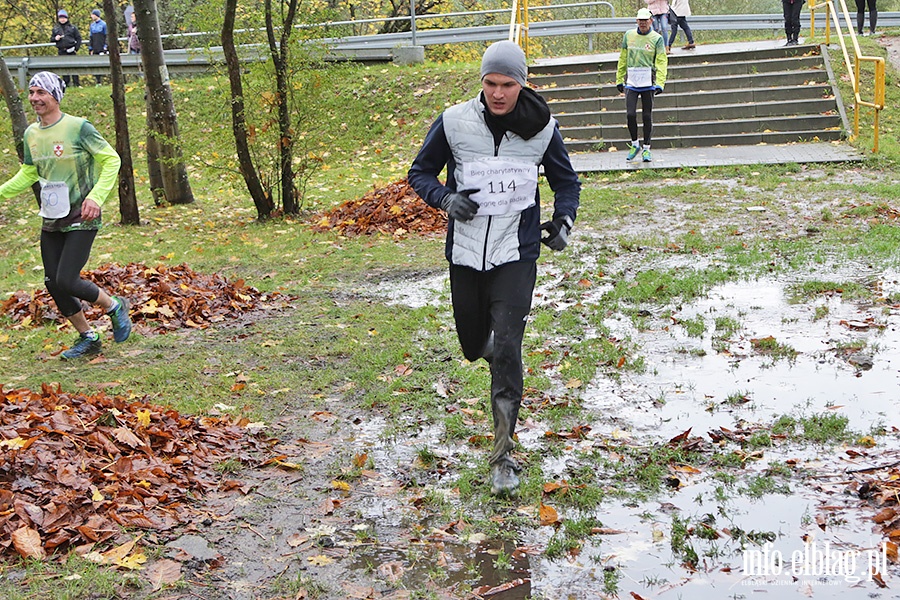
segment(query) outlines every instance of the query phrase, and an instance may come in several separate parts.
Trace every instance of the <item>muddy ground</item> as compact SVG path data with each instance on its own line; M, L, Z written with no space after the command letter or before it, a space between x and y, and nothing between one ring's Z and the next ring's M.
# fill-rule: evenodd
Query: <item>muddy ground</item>
M419 598L580 599L610 597L657 598L892 598L900 584L900 569L881 555L882 531L872 520L874 511L858 492L869 467L897 462L900 446L895 400L900 381L900 271L875 269L862 260L800 273L765 275L715 286L700 299L648 317L640 329L625 315L609 314L604 324L617 335L634 339L647 366L643 373L612 379L600 373L591 381L581 382L587 433L572 440L571 455L548 456L541 465L547 481L563 480L577 461L572 455L597 452L609 457L622 442L637 447L662 443L688 430L709 441L708 432L739 432L767 426L779 415L841 414L854 432L881 431L875 448L809 444L779 444L747 459L733 493L723 498L720 482L687 468L672 473L673 486L654 496L625 503L610 496L592 514L603 526L585 541L580 553L552 560L543 555L559 525L542 525L538 505L513 502L488 508L495 513L439 519L431 508L435 497L454 505L457 467L468 466L484 452L465 444L440 446L431 465L422 465L416 455L441 435L436 425L407 416L418 435L397 439L386 431L387 419L375 411L363 411L341 393L325 400L326 409L306 410L302 397L269 427L285 466L246 469L234 475L244 483L244 493L208 497L195 524L171 542L156 562L175 559L182 565L182 582L149 595L160 598L246 599L267 598ZM573 264L590 273L597 248L618 247L618 236L656 231L665 236L691 229L697 206L659 193L643 213L602 224L579 223L569 250L571 262L541 263L536 306L565 312L572 299L558 288ZM776 206L756 207L752 192L743 200L727 200L735 181L697 180L698 185L723 198L727 208L704 221L706 229L730 228L745 239L817 235L804 223L824 210L839 210L834 199L801 198L786 186ZM401 306L444 302L446 275L435 271L412 281L376 286L372 298ZM815 278L858 281L875 292L876 302L845 301L836 293L797 303L788 302L788 288L796 282ZM815 558L798 555L800 572L792 576L761 572L762 554L766 540L772 553L829 552L845 566L816 573ZM845 183L868 181L877 175L855 166L837 173L806 167L794 175L798 183L829 177ZM673 538L683 523L707 523L716 536L694 536L690 544L700 558L692 565ZM550 426L537 415L520 421L519 443L537 450ZM799 352L793 360L779 360L754 351L756 341L769 335ZM775 466L792 470L783 488L741 493ZM610 270L631 274L645 268L640 247L620 251ZM491 517L508 535L498 537L471 530L465 523L478 517ZM336 480L336 465L357 464L358 476L349 487ZM714 322L729 318L742 322L740 332L717 338ZM696 257L674 251L662 266L696 266ZM580 294L580 302L591 303L608 289L602 280ZM625 178L603 184L621 190L624 199L637 191ZM709 324L702 336L690 335L684 323L701 321ZM559 372L552 377L559 391L572 384ZM867 349L861 355L844 351L862 341ZM881 183L898 183L878 172ZM563 521L576 513L559 511ZM446 393L436 381L435 394ZM722 536L738 530L745 536Z
M673 487L642 501L605 500L594 513L603 529L585 541L580 553L549 561L543 554L557 527L540 524L538 505L510 502L489 516L510 533L499 539L465 528L466 515L439 521L423 497L454 503L456 469L484 453L462 445L441 447L430 467L420 464L416 453L441 435L434 423L415 423L419 435L399 440L386 433L386 418L339 394L325 400L326 410L308 410L301 397L268 427L285 465L245 469L233 476L243 482L244 490L206 497L196 522L173 540L158 537L162 552L145 568L145 579L178 562L181 581L152 592L148 583L135 596L172 599L346 598L413 598L582 599L607 597L652 598L895 598L900 587L900 567L881 556L882 531L872 522L873 510L857 493L868 468L900 461L896 398L900 377L900 272L873 269L862 260L831 270L754 278L716 286L700 299L677 307L673 314L647 314L647 326L638 331L628 317L611 313L604 324L619 335L635 339L648 368L615 381L601 374L582 385L588 433L572 442L572 452L607 452L618 443L657 445L688 430L703 438L711 431L753 429L782 414L840 413L854 431L884 431L871 451L828 445L780 445L748 460L741 485L749 485L771 465L792 465L789 489L721 496L719 482L688 469L673 473ZM753 206L751 188L732 180L698 182L730 204L705 227L731 226L745 238L809 235L804 220L836 206L784 189L778 212ZM657 194L650 209L626 221L598 224L578 223L569 251L572 263L590 272L592 249L615 246L618 236L656 231L665 236L692 228L695 206ZM885 301L862 304L833 295L795 304L786 300L789 285L815 278L861 281ZM447 276L437 271L413 280L376 286L371 295L379 301L413 306L442 302ZM571 300L556 288L566 275L560 261L542 263L536 305L565 311ZM791 575L762 572L770 550L785 557L811 550L830 553L837 567L817 573L815 557L799 555L800 572ZM692 539L700 562L691 568L672 540L679 523L704 523L718 535ZM677 322L703 321L711 325L718 318L741 319L740 334L715 339L714 326L697 338ZM800 352L794 361L776 360L754 352L754 341L770 335ZM539 448L548 424L526 418L519 426L519 443L526 448ZM548 481L564 478L573 458L548 456L542 466ZM626 274L643 268L639 248L621 252L614 268ZM851 166L837 177L844 182L888 181L886 176ZM348 490L336 477L336 466L358 462L359 474ZM900 39L882 39L895 66L900 66ZM826 177L824 170L806 167L795 175L797 182ZM636 191L627 180L615 179L605 184L621 191L624 199ZM693 266L695 257L673 252L667 266ZM752 200L729 202L727 190L741 184ZM602 281L581 295L587 304L608 289ZM853 342L867 343L863 357L842 350ZM755 543L745 547L747 536L722 537L721 531L745 531ZM569 382L557 373L556 384L561 391Z

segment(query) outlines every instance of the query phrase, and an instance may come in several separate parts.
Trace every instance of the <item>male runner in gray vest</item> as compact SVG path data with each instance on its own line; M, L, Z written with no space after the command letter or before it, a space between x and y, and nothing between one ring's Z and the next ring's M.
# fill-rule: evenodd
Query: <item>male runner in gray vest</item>
M533 294L541 241L556 252L565 249L579 204L581 183L571 164L560 133L546 102L526 85L527 72L525 55L516 43L505 41L492 44L483 55L481 70L482 92L475 98L447 109L434 123L408 173L409 183L429 205L447 211L449 218L446 247L455 324L464 356L471 362L484 357L492 369L491 400L495 443L489 461L491 468L491 494L515 496L519 485L518 465L511 455L514 432L523 390L522 340ZM537 174L540 165L554 194L552 219L541 224ZM442 184L437 177L446 165L448 179Z

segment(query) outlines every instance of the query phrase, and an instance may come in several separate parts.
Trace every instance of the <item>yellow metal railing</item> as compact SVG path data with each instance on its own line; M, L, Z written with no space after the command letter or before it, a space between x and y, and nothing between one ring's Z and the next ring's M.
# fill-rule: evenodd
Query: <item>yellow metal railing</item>
M855 97L854 139L859 137L859 115L861 106L873 107L874 111L874 141L873 152L878 152L880 111L885 108L885 62L883 57L867 56L862 54L845 0L838 0L847 29L846 33L842 28L839 17L834 5L836 0L810 0L809 4L810 16L810 35L815 36L815 9L825 8L826 12L825 33L825 41L826 45L830 43L831 26L833 22L843 54L848 73L852 73L851 81ZM861 65L864 61L874 63L875 74L874 83L874 97L872 101L863 100L861 94ZM852 62L844 37L848 33L853 47L853 58Z
M522 46L524 52L527 58L529 52L529 38L528 34L529 26L528 0L513 0L511 13L509 35L508 39Z

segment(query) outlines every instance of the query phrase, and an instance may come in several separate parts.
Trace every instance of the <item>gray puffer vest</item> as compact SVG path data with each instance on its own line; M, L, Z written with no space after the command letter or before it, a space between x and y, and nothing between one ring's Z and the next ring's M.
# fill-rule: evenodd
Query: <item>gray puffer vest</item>
M527 140L509 131L504 136L499 146L495 149L493 136L482 115L485 109L479 97L446 110L443 115L444 132L456 163L454 174L457 190L467 190L463 164L479 158L499 156L540 165L556 128L556 120L552 118L538 134ZM522 259L521 246L539 243L540 233L537 213L540 209L536 205L522 212L498 216L477 216L469 222L453 221L451 261L454 265L464 266L483 271ZM536 211L530 218L525 218L528 211Z

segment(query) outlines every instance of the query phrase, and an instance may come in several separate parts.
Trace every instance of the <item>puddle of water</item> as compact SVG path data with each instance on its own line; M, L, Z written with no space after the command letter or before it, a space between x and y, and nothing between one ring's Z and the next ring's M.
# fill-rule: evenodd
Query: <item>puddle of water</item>
M672 437L692 426L697 435L717 427L734 427L737 421L763 422L797 410L807 413L835 410L850 419L849 428L866 433L879 424L890 426L892 401L900 384L900 311L893 309L885 316L882 304L862 308L834 297L817 301L828 308L826 317L814 321L815 305L787 303L781 283L770 281L728 283L711 290L706 297L686 306L674 317L682 321L703 319L707 330L701 338L689 337L682 326L663 324L655 331L640 332L624 317L609 319L605 323L615 335L635 338L647 366L645 375L623 376L621 383L612 383L602 376L593 381L583 397L586 407L600 414L615 415L610 420L618 427ZM757 353L751 340L770 336L800 353L795 360L775 359ZM865 342L874 364L870 370L857 370L839 350L842 345ZM741 330L726 340L727 354L714 350L715 318L728 317L741 323ZM723 403L730 395L743 393L751 402L737 407ZM843 323L865 322L868 318L883 325L857 331Z
M372 291L374 295L384 299L386 304L390 306L402 305L412 308L420 308L431 305L436 306L443 302L441 297L445 292L449 295L449 281L447 272L420 278L411 278L400 280L381 281Z
M501 585L520 578L528 582L494 596L506 600L533 598L593 599L603 597L612 569L618 576L618 597L669 598L794 598L895 597L869 579L868 559L879 560L880 529L873 529L871 509L860 509L860 498L843 492L846 482L826 476L849 467L842 449L826 450L788 445L766 449L764 459L746 466L741 481L763 472L771 462L798 461L790 495L770 495L753 500L732 489L717 493L717 482L702 474L651 502L626 505L616 499L605 502L592 515L621 534L588 537L578 557L550 561L542 554L555 531L550 527L527 528L515 535L517 542L494 540L467 542L454 534L444 539L428 539L432 516L413 507L404 494L372 495L353 505L389 545L360 548L351 553L352 569L363 569L393 561L404 565L404 585L425 588L439 570L446 574L439 587ZM690 337L682 325L659 322L654 330L636 331L629 318L613 316L605 323L617 337L632 337L647 363L647 374L623 376L618 382L598 375L583 394L584 408L599 421L589 438L573 442L573 450L621 430L665 440L693 427L693 435L746 422L767 423L779 415L834 412L848 417L851 430L867 434L875 425L895 426L894 398L900 382L900 311L883 305L859 306L835 296L795 305L786 302L783 281L732 282L712 289L705 297L680 308L676 320L703 319L707 330L701 337ZM375 418L361 424L345 438L350 447L368 452L388 480L409 472L420 448L426 446L452 464L472 460L467 444L434 446L443 436L439 427L423 424L416 433L401 439L385 439L385 419ZM717 539L688 538L699 559L697 572L689 571L672 547L672 527L676 517L694 526L712 514ZM760 356L750 340L771 336L801 353L793 361ZM860 371L835 350L842 344L865 341L874 361L871 369ZM556 306L570 302L556 290L563 275L548 271L535 301ZM724 341L727 352L716 351L715 318L728 317L740 323L741 329ZM451 496L457 469L450 468L445 475L428 474L426 489ZM526 448L539 447L546 428L527 422L519 430L519 442ZM769 534L772 545L742 545L726 534L738 530ZM541 466L547 480L564 475L568 457L546 457ZM762 564L777 552L798 575L768 573ZM443 274L429 283L410 283L411 290L440 294L447 282ZM880 283L885 297L900 293L896 272ZM518 546L535 548L539 553L512 556L503 570L497 564ZM845 565L823 572L814 561L825 554ZM885 326L856 330L840 323L870 319ZM900 440L879 438L878 453L900 450ZM747 404L726 405L725 398L740 391L751 399ZM585 291L584 304L598 300L608 288ZM563 520L589 516L559 509ZM804 466L825 476L804 480ZM413 302L392 284L390 296ZM826 515L824 531L817 525L816 516ZM411 530L422 532L419 540L408 536ZM827 314L816 321L816 307ZM851 566L851 552L860 552Z
M878 585L869 578L869 559L883 571L879 533L870 533L869 524L858 520L856 510L831 513L847 520L845 524L822 531L813 521L822 503L797 485L792 495L770 495L758 500L731 498L725 504L697 500L714 494L710 483L688 486L660 501L628 507L609 502L596 515L607 526L620 530L622 534L591 537L575 559L551 561L532 556L532 588L536 598L596 599L604 581L603 565L617 568L621 576L617 585L619 597L630 597L633 592L644 598L761 598L784 599L800 596L835 600L854 593L871 598L884 597ZM672 549L672 524L675 514L695 529L701 519L710 523L710 541L689 535L688 542L698 556L696 573L682 566L683 558ZM740 529L752 535L759 542L744 545L727 535ZM546 532L536 531L532 543L546 543ZM776 556L781 556L781 574L774 574L778 569Z

